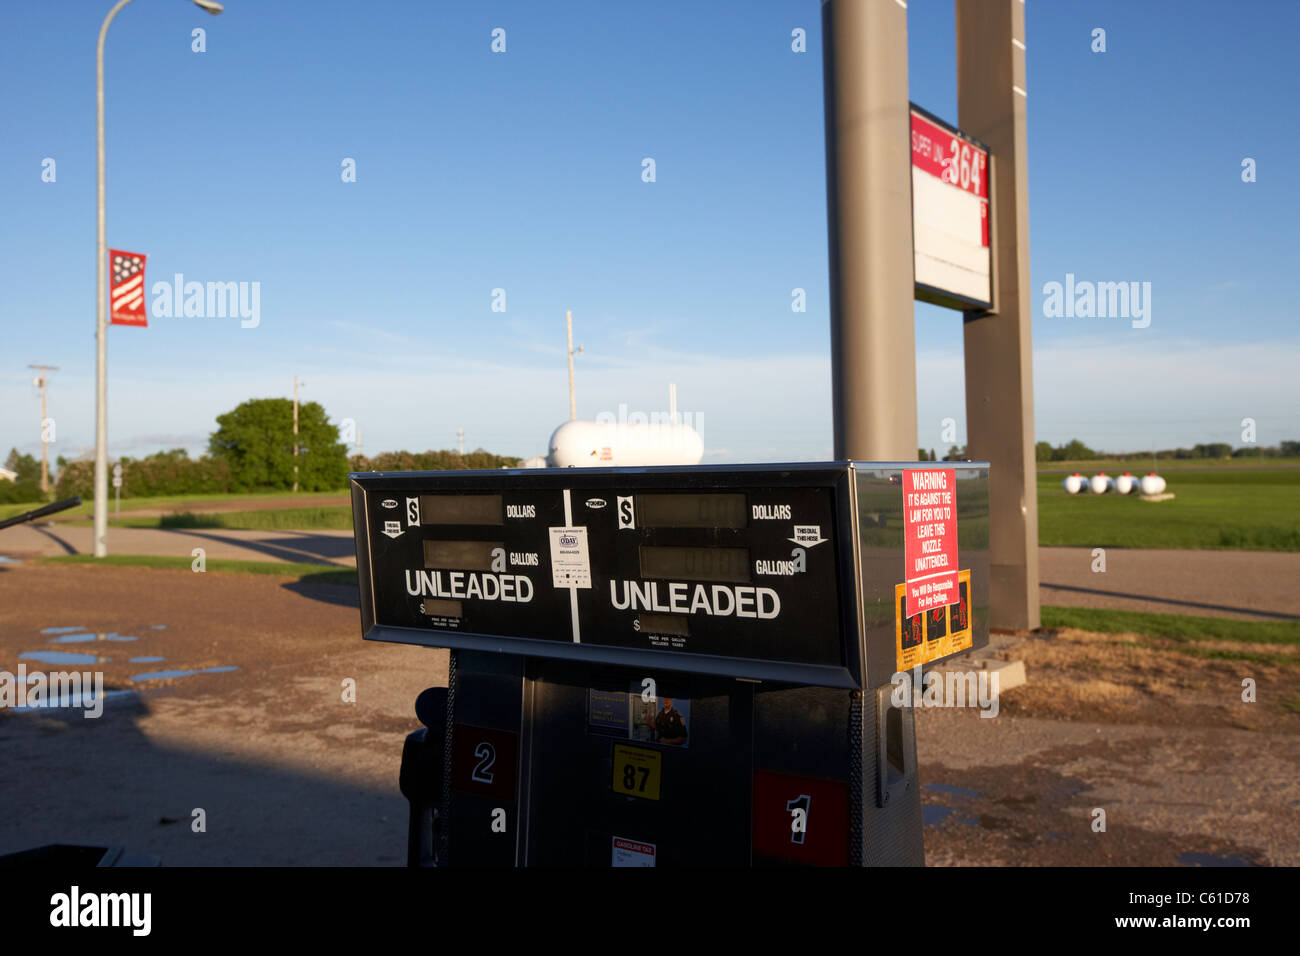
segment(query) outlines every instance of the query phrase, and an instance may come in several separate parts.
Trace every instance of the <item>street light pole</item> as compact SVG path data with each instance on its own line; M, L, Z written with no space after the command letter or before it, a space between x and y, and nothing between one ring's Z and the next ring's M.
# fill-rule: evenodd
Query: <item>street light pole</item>
M108 477L107 454L106 315L105 286L106 240L105 163L105 122L103 60L104 46L109 26L117 13L132 0L118 0L103 21L98 38L96 58L97 156L97 235L96 290L97 307L96 326L97 359L96 372L96 438L94 484L94 529L93 556L104 558L107 554L107 499ZM215 0L191 0L211 15L222 13L223 5Z
M293 450L294 462L293 469L294 473L293 492L297 494L299 485L298 478L298 465L297 461L299 453L298 435L299 431L299 402L298 398L299 382L298 378L295 374L294 379L293 418Z
M96 437L94 483L94 529L93 556L100 557L107 556L107 499L108 477L107 465L106 309L105 268L106 250L105 155L105 118L103 64L104 45L109 25L117 14L130 0L118 0L102 23L98 38L96 61L97 151L97 238L96 281L97 304L96 327L97 358L96 373Z

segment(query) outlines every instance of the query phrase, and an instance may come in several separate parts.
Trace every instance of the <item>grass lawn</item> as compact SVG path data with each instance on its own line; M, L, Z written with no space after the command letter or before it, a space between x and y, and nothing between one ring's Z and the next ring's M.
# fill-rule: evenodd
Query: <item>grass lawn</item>
M1147 502L1132 496L1079 494L1071 496L1063 490L1059 474L1039 474L1039 537L1041 545L1062 546L1300 551L1300 469L1228 469L1166 474L1168 492L1176 496L1164 502Z
M315 582L356 587L358 583L357 570L349 568L335 568L313 563L270 562L223 559L210 559L205 562L205 573L226 573L282 576ZM55 556L37 559L42 563L59 564L74 564L125 567L142 567L181 570L193 572L192 559L188 557L169 557L142 555L111 555L101 558L79 554Z
M121 509L124 514L134 510L160 508L175 508L179 510L191 510L187 506L209 502L263 501L283 498L287 503L306 494L317 496L334 493L326 492L295 493L284 491L233 495L227 494L195 494L149 497L122 497ZM79 518L89 519L93 517L93 495L84 497L81 505L52 516L52 520L74 519ZM38 508L43 503L24 503L20 504L0 504L0 520L8 517ZM349 492L341 489L337 493L341 506L349 503ZM108 502L110 519L116 511L114 498L110 487ZM121 523L126 527L126 519ZM157 527L156 523L148 526Z
M351 505L306 508L242 511L202 512L196 513L188 511L162 516L124 516L120 522L110 520L110 527L121 527L194 529L215 528L235 530L353 530ZM82 521L75 524L90 524Z
M1150 458L1126 461L1106 459L1071 461L1046 461L1036 463L1040 473L1053 472L1063 475L1078 472L1090 474L1103 470L1112 475L1128 471L1135 475L1144 474L1154 471L1164 476L1166 471L1236 469L1266 467L1281 467L1300 468L1300 458L1280 458L1182 459L1164 459L1153 462Z
M1043 628L1069 627L1099 633L1140 635L1148 640L1137 642L1137 646L1158 650L1171 650L1191 657L1249 662L1277 666L1289 669L1300 669L1300 621L1271 621L1259 622L1228 619L1103 609L1045 606L1040 609ZM1300 694L1287 699L1289 708L1300 706ZM1257 645L1275 645L1277 650L1266 650ZM1226 646L1234 643L1244 645L1241 649Z

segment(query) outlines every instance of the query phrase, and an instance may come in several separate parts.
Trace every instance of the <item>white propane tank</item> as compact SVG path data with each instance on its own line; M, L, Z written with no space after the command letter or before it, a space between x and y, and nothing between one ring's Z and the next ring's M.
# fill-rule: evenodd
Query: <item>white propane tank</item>
M1089 486L1092 493L1097 494L1104 494L1109 490L1111 482L1108 476L1103 473L1099 473L1091 478L1089 482Z
M1138 482L1131 474L1126 472L1122 475L1114 478L1114 485L1116 492L1122 495L1127 495L1133 492L1137 486Z
M1085 480L1079 473L1075 473L1066 477L1063 481L1064 490L1071 495L1077 494L1084 488Z
M676 422L604 422L571 420L558 427L550 438L548 461L551 467L690 465L699 464L703 455L703 440L691 426Z
M1153 472L1147 475L1142 477L1140 481L1140 490L1143 495L1154 495L1162 493L1166 487L1166 480Z

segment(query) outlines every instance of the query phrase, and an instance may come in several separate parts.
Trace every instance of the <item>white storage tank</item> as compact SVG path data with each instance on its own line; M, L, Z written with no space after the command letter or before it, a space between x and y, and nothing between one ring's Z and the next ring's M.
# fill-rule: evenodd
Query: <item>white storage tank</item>
M1166 480L1153 472L1141 478L1140 488L1142 495L1155 495L1164 492L1166 485Z
M571 420L558 427L550 438L548 460L551 467L690 465L699 464L703 456L703 441L690 425L670 421L630 422L620 421L604 422Z

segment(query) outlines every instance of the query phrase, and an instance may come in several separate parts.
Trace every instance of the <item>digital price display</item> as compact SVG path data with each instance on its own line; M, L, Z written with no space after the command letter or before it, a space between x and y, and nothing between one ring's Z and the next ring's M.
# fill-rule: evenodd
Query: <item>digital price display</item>
M425 567L452 570L491 571L494 560L498 560L504 549L504 543L500 541L459 541L425 540L423 546Z
M501 525L504 521L501 495L482 494L478 495L420 495L420 517L422 525Z
M746 525L746 495L730 493L708 494L644 494L636 497L641 523L648 527L740 529Z
M642 546L640 550L641 576L645 578L748 583L752 579L749 560L749 552L747 548Z

